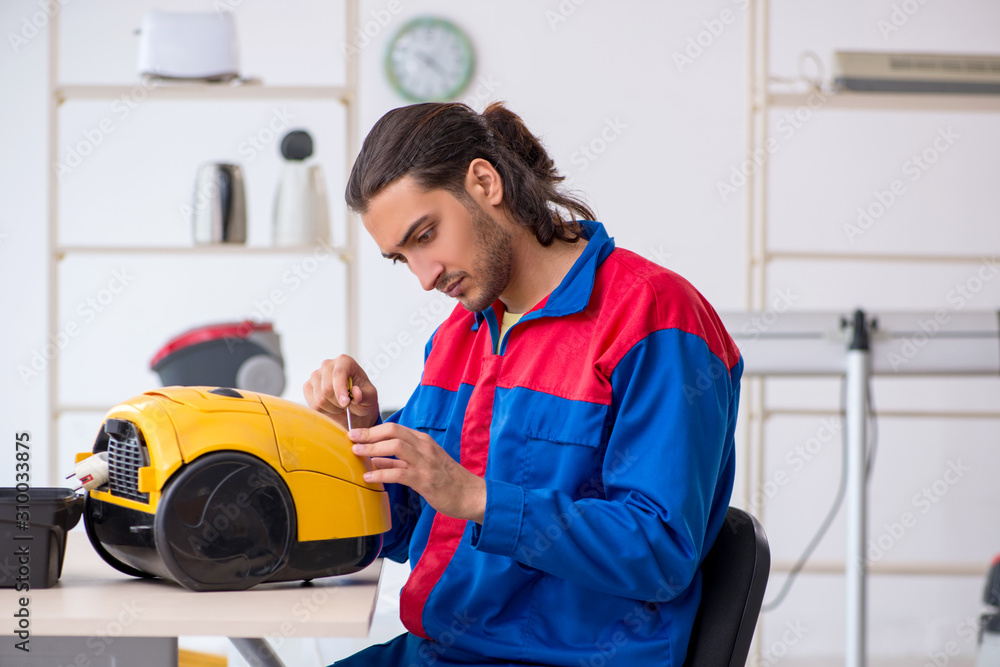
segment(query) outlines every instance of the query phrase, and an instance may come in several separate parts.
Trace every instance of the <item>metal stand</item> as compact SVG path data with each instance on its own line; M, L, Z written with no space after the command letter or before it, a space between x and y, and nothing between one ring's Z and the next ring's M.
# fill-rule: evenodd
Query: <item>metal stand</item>
M251 667L285 667L285 665L273 650L268 642L262 638L230 638L231 642Z
M777 307L766 311L720 313L726 328L738 345L745 360L744 377L797 376L846 376L846 559L845 568L846 614L845 660L847 667L865 667L867 610L866 585L867 440L868 385L871 375L896 376L1000 376L1000 313L993 311L940 310L932 312L882 312L876 317L859 309L850 316L834 311L790 312Z
M867 462L866 450L867 396L870 371L870 349L868 333L868 322L863 311L857 310L853 318L853 333L846 359L846 533L845 585L846 589L846 612L845 627L846 633L845 662L847 667L863 667L866 663L866 556L865 552L867 504L866 484Z

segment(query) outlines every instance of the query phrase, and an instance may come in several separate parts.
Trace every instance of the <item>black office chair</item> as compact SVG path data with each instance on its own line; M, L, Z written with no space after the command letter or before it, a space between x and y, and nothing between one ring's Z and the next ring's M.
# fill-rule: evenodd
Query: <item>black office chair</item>
M714 544L709 551L702 565L703 586L702 599L696 617L684 667L743 667L746 662L757 619L759 614L770 569L770 553L768 543L761 525L753 516L742 510L730 506L726 519Z

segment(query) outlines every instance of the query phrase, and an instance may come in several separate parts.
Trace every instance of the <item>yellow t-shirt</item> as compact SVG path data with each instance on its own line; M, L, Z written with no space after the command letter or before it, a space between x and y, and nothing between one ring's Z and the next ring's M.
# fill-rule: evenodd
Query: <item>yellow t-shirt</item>
M500 324L500 330L499 339L496 344L495 353L499 353L499 346L509 328L514 324L522 317L523 313L517 314L510 313L505 311Z

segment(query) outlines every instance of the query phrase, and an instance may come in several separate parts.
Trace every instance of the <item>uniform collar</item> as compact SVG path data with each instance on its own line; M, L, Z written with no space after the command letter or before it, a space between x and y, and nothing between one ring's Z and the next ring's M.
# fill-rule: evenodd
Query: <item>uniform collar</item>
M546 317L560 317L580 312L586 307L590 300L597 269L615 248L614 239L609 237L602 223L587 221L579 221L582 228L582 237L588 241L586 247L557 287L546 297L523 316L519 322ZM472 328L476 331L487 317L491 322L498 321L505 309L499 298L490 308L475 314L475 321Z

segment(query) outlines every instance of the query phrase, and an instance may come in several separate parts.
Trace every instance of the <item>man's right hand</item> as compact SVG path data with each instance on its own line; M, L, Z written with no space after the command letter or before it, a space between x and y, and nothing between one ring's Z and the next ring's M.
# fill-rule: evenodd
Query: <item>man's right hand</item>
M346 409L349 405L352 415L352 423L354 427L370 428L376 424L379 416L379 408L377 391L359 364L352 358L346 355L340 355L335 359L323 361L320 367L311 374L309 379L303 386L304 397L310 407L330 417L347 429ZM352 379L353 386L348 396L348 376Z

